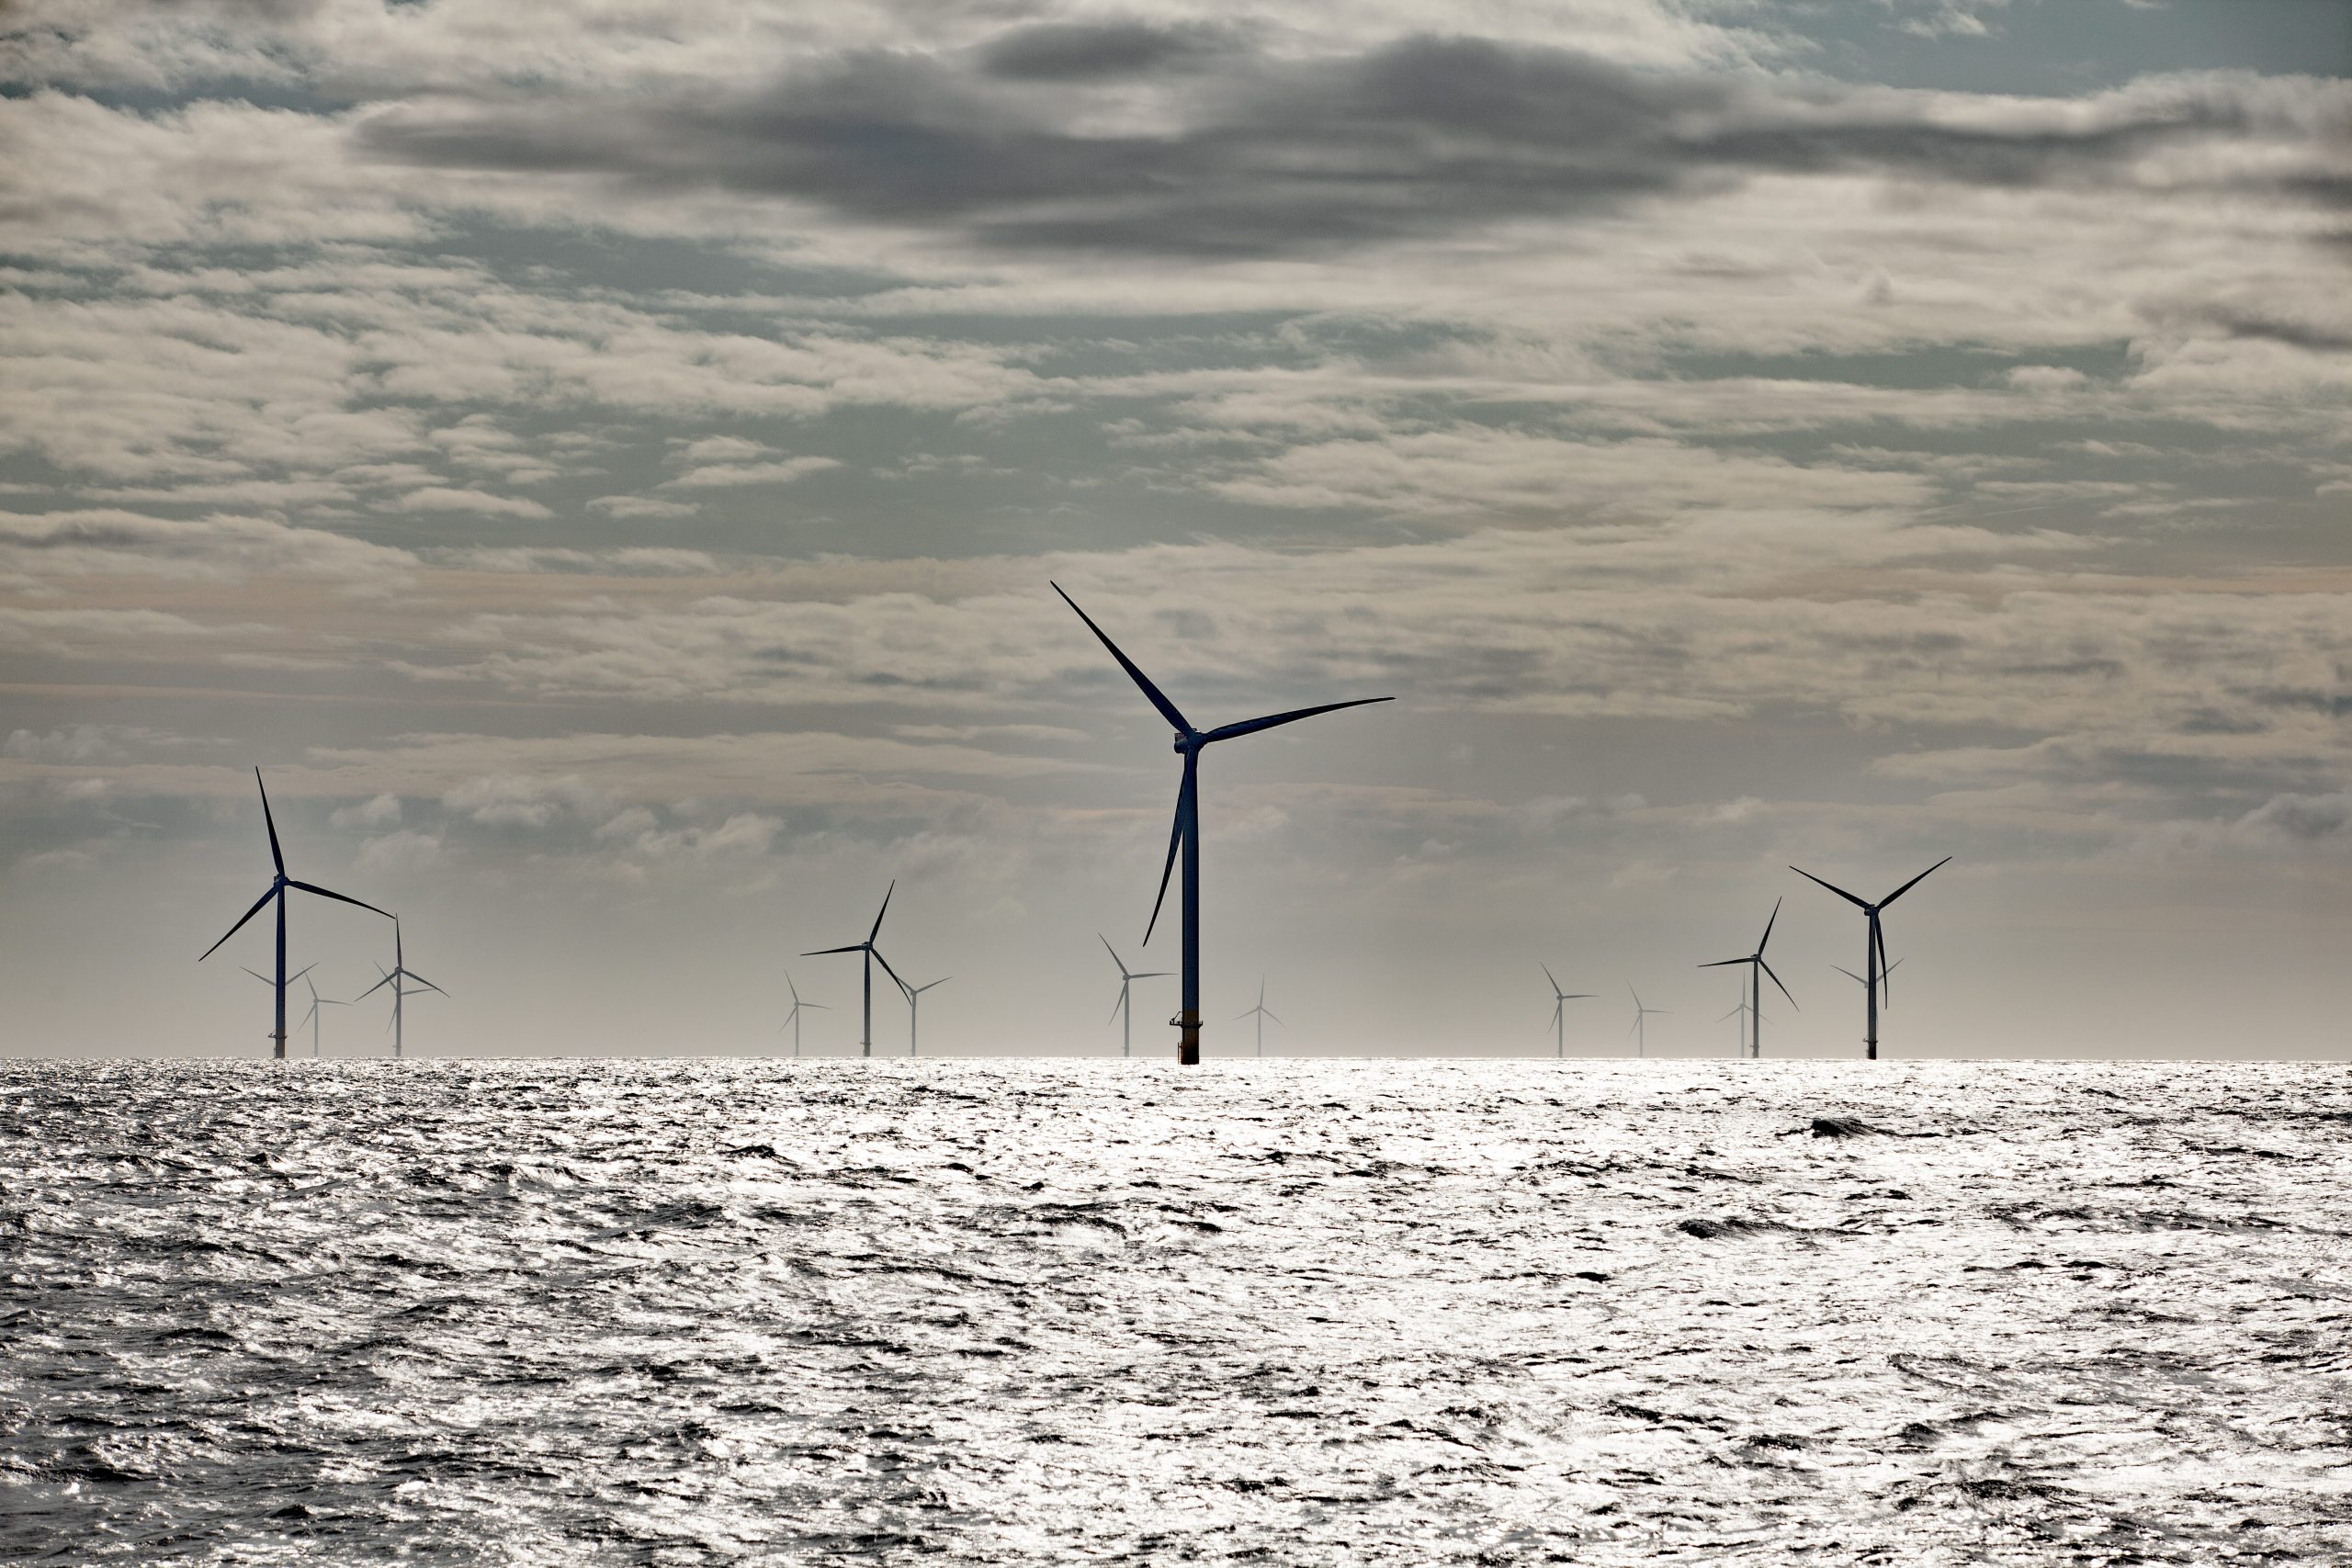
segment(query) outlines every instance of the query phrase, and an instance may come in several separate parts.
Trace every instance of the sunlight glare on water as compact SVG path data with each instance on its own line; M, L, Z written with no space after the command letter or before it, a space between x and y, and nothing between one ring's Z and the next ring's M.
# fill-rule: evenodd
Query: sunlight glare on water
M548 1062L0 1065L0 1559L47 1562L566 1563L880 1562L1639 1562L1665 1551L1712 1563L2352 1560L2352 1198L2346 1156L2352 1096L2335 1066L1496 1062L1139 1063Z

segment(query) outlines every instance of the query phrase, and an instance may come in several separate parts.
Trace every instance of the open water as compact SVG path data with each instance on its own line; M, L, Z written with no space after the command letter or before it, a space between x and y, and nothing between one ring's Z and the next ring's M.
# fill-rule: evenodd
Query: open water
M2339 1066L1649 1062L1123 1064L810 1062L0 1065L0 1562L170 1563L1613 1563L2352 1562L2352 1082Z

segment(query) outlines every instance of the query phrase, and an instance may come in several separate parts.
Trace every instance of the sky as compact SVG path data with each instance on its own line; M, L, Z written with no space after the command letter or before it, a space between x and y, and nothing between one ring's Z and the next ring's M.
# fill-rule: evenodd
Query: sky
M1244 1053L1261 976L1284 1055L1549 1054L1547 964L1569 991L1568 1054L1622 1054L1638 987L1655 1055L1730 1055L1738 972L1776 904L1768 1055L1858 1056L1862 920L1791 864L1872 897L1953 856L1890 911L1889 1056L2335 1056L2352 1043L2336 985L2351 928L2352 9L2328 0L1372 0L1361 6L950 0L682 6L627 1L9 0L0 17L0 1053L249 1057L267 1053L266 921L196 962L269 882L254 768L266 772L292 874L400 913L410 963L447 992L410 1004L410 1055L775 1054L792 979L812 1055L855 1049L857 962L797 953L860 940L895 880L882 950L924 996L924 1054L1115 1054L1116 970L1174 968L1172 930L1141 945L1179 777L1165 726L1047 586L1058 581L1202 726L1322 702L1395 698L1216 748L1203 762L1205 1052ZM391 943L379 916L298 897L291 959L336 998L375 983ZM383 992L323 1021L326 1055L382 1052ZM1137 982L1137 1054L1170 1055L1173 981ZM905 1006L882 996L876 1046L905 1049Z

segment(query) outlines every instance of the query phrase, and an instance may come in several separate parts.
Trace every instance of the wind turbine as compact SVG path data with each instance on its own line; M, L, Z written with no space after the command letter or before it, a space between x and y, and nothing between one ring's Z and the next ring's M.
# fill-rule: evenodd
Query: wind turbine
M953 976L946 976L920 987L910 987L901 980L899 986L910 1006L910 1057L917 1055L917 1027L920 994L924 991L944 983Z
M406 994L418 994L426 989L447 996L446 992L424 977L405 968L400 923L395 919L396 965L384 975L382 979L354 1001L363 998L386 984L391 984L394 1006L390 1021L395 1044L394 1058L401 1059L403 1044L403 998ZM417 987L413 990L405 983L410 980L417 981Z
M1385 697L1351 700L1279 713L1202 731L1195 728L1178 708L1055 582L1055 590L1089 627L1175 731L1173 749L1184 761L1167 861L1145 940L1148 943L1181 852L1183 867L1181 1012L1170 1021L1180 1029L1179 1064L1196 1065L1200 1062L1199 864L1199 820L1196 770L1201 751L1208 745L1274 728L1324 713L1392 699Z
M273 1033L274 1059L285 1059L287 1020L286 990L289 980L286 971L287 923L287 890L292 888L354 905L390 918L390 913L356 898L288 877L286 872L282 853L260 773L255 768L256 784L260 791L275 870L272 886L223 936L199 957L200 964L271 901L277 901L275 1008Z
M320 1038L321 1009L326 1005L354 1005L349 1002L338 999L322 998L315 988L315 983L305 980L311 997L311 1006L302 1021L311 1025L313 1034L313 1060L320 1058ZM307 968L302 975L309 974Z
M1736 1055L1745 1056L1747 1044L1746 1016L1751 1010L1747 1000L1746 986L1743 981L1740 998L1732 1010L1718 1018L1717 1023L1738 1016L1741 1020L1739 1043Z
M1591 999L1596 994L1562 992L1547 965L1541 965L1555 994L1555 1009L1553 1021L1555 1027L1555 1056L1565 1059L1565 1001L1568 999Z
M1645 1017L1654 1014L1664 1016L1668 1015L1668 1010L1653 1010L1645 1008L1629 982L1629 990L1633 995L1636 1009L1633 1026L1628 1032L1637 1038L1637 1055L1645 1055Z
M864 972L862 1055L870 1058L872 1052L872 967L877 960L893 980L903 988L905 984L878 952L875 942L896 886L893 879L867 938L865 942L827 950L818 950L801 955L809 956L861 952L865 956Z
M1878 1021L1881 995L1890 965L1883 965L1884 948L1881 912L1928 875L1953 858L1948 855L1873 904L1792 865L1790 869L1852 903L1865 913L1867 929L1866 946L1866 1048L1867 1059L1877 1060Z
M1121 1018L1123 1022L1123 1058L1131 1056L1131 983L1133 979L1146 977L1164 977L1170 972L1130 972L1125 970L1124 962L1099 931L1098 936L1121 973L1122 987L1112 1013L1113 1018Z
M1702 964L1700 968L1744 964L1749 965L1750 1011L1752 1032L1744 1048L1744 1055L1760 1058L1760 987L1762 977L1769 976L1795 1009L1792 998L1763 955L1775 923L1781 900L1777 900L1756 952L1748 956Z
M795 1059L801 1055L799 1016L804 1010L830 1010L825 1004L808 1003L800 998L787 971L786 975L787 986L793 998L793 1004L785 1022L793 1032Z
M1256 1027L1256 1055L1262 1059L1262 1032L1264 1021L1271 1018L1279 1025L1283 1022L1264 1006L1265 979L1262 975L1258 1006L1237 1017L1236 1021L1255 1016L1258 1021Z
M1892 971L1894 967L1898 967L1903 960L1897 959L1886 964L1881 977L1882 990L1891 995L1891 986L1890 979ZM1845 969L1842 966L1832 964L1837 971L1860 984L1867 984L1863 977Z

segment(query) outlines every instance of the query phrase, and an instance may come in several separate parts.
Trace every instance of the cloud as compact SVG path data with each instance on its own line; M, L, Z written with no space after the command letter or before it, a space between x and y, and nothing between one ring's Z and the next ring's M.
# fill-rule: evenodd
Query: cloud
M394 826L401 822L402 814L401 799L391 793L379 793L360 803L337 808L329 815L330 825L339 828L357 827L372 829Z
M545 504L526 498L502 497L480 490L434 486L408 492L392 504L391 510L401 512L453 512L489 516L509 516L531 519L547 519L554 514Z
M2236 136L2343 113L2347 90L2312 83L2301 93L2234 77L2150 85L2075 104L1986 99L1635 69L1586 52L1465 38L1402 39L1354 53L1302 57L1228 53L1210 91L1165 85L1120 123L1092 124L1037 79L1168 72L1188 59L1164 29L1091 27L1012 34L1000 47L1031 68L1010 84L998 52L993 75L967 73L934 54L864 51L796 67L759 91L649 101L530 100L401 107L366 118L356 134L375 154L414 164L612 176L635 188L684 181L809 202L874 223L952 228L991 247L1233 257L1302 254L1544 217L1605 214L1638 198L1699 191L1760 173L1859 174L2000 187L2066 186L2199 137Z
M586 504L587 510L622 520L648 519L669 521L695 516L701 509L698 503L633 495L610 495L593 498Z

